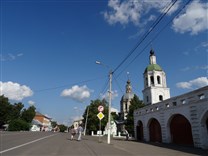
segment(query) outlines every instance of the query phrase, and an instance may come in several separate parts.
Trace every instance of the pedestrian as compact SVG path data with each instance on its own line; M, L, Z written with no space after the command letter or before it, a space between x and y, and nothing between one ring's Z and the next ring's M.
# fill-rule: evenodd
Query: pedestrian
M124 133L126 136L126 140L130 139L129 138L129 134L128 131L124 128Z
M76 135L76 130L75 130L73 125L72 124L70 132L71 134L71 140L73 140L75 135Z
M81 141L81 138L83 130L82 125L80 124L77 130L78 130L78 139L76 140Z

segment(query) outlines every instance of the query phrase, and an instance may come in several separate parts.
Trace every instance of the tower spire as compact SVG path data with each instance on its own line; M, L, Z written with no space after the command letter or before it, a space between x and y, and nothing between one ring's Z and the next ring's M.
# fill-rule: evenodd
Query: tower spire
M150 58L149 56L150 64L158 64L156 62L156 58L155 53L153 49L154 48L151 48L150 53Z

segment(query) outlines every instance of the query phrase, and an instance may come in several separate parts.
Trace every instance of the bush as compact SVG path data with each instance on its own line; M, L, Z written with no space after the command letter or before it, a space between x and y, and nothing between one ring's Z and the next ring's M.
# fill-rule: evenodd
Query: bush
M8 130L11 131L21 131L21 130L25 131L29 131L30 127L30 124L25 121L21 119L14 119L16 120L12 120L9 124Z
M67 127L64 125L60 125L59 124L60 132L65 132L66 129L67 131Z

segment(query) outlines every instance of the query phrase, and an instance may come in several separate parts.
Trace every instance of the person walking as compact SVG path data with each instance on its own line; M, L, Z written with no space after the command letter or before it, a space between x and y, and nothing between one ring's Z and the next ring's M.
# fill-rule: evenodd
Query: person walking
M81 141L81 138L83 130L82 125L80 124L77 130L78 130L78 139L76 140Z
M124 133L126 136L126 140L130 139L129 138L129 134L128 131L124 128Z
M72 124L70 132L71 134L71 140L73 140L75 135L76 135L76 130L75 130L73 125Z

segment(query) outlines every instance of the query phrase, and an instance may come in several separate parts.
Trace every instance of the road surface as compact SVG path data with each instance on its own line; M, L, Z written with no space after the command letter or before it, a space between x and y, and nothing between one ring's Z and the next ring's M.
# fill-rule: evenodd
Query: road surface
M145 156L143 155L150 156L186 156L201 155L208 156L208 151L203 150L194 148L177 146L172 145L158 144L150 144L133 141L127 141L119 139L111 139L111 144L107 144L107 137L102 137L99 141L99 138L94 136L83 136L81 141L75 141L77 140L70 141L70 133L64 133L42 132L0 132L0 156Z

